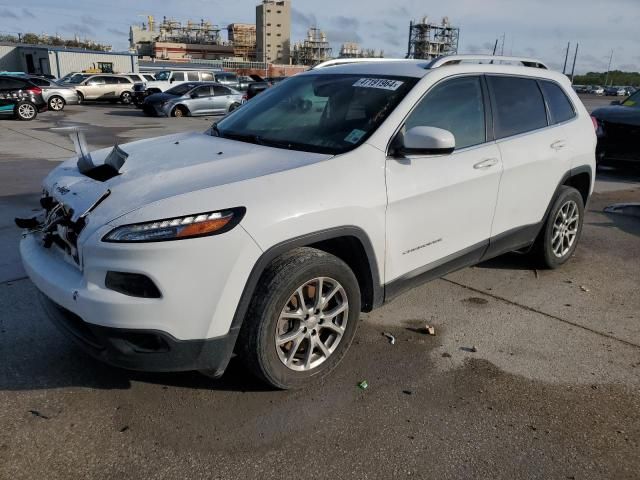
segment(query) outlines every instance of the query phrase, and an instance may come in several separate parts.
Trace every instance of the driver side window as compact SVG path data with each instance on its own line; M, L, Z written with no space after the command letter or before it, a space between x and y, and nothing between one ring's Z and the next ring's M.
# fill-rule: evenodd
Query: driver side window
M418 104L405 123L405 131L417 126L428 126L440 128L450 131L455 136L456 150L486 142L485 113L481 80L479 76L466 76L443 81L432 88Z

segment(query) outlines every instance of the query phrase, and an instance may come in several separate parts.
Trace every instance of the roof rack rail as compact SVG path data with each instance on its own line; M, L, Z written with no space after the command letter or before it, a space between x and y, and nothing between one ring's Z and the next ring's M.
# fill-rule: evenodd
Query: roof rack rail
M369 58L346 58L334 59L322 62L316 65L311 68L313 70L327 67L334 66L357 63L389 62L392 61L407 61L406 59L400 58L388 58L373 57Z
M456 65L465 62L470 62L479 63L483 62L498 63L519 63L526 67L548 69L547 65L539 60L522 57L518 57L489 55L477 55L461 54L459 55L454 55L438 57L431 61L426 67L430 69L436 68L447 65Z

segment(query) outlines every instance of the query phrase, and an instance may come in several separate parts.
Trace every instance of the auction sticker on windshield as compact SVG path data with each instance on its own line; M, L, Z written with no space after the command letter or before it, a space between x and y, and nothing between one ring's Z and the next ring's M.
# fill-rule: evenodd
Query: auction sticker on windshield
M372 88L376 88L389 90L394 91L403 85L403 81L379 78L361 78L353 84L353 87Z

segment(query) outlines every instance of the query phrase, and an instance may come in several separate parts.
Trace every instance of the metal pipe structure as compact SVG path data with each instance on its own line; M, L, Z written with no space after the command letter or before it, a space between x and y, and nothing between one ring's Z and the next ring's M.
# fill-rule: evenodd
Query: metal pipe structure
M575 67L576 63L579 46L579 43L577 43L576 46L573 63L571 77L571 84L573 84L574 80Z

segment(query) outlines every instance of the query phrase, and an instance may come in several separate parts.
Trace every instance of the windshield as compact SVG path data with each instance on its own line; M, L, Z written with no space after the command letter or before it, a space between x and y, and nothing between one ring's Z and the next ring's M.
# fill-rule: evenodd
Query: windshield
M290 78L277 88L269 89L217 124L214 133L226 138L289 149L334 154L344 153L363 143L382 123L419 79L405 77L340 74L308 74Z
M185 84L180 84L171 88L166 91L166 93L173 95L180 96L184 95L190 91L192 89L197 86L199 85L195 83L183 83Z
M640 90L639 90L633 94L626 100L622 103L622 105L630 107L640 108Z
M161 71L155 74L155 79L158 81L168 81L170 77L171 73L170 71Z

